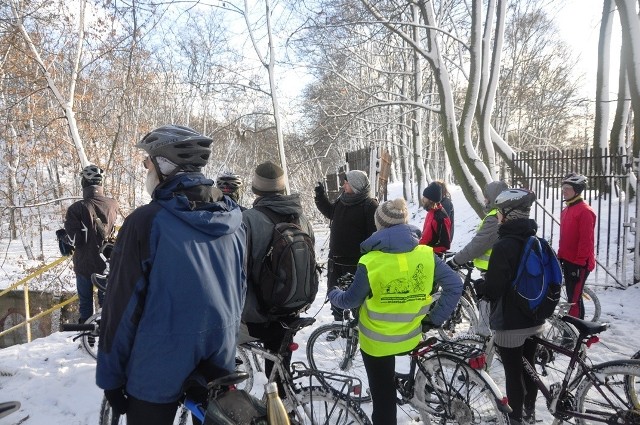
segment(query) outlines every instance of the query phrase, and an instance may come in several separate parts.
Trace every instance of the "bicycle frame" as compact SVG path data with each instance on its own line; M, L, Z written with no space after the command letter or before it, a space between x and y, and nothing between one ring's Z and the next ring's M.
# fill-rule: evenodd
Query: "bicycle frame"
M580 355L583 345L589 346L593 343L597 342L598 338L594 335L587 337L580 335L579 342L574 349L570 350L558 345L552 343L537 336L530 337L537 343L553 351L564 355L570 358L569 365L561 383L553 383L548 387L543 383L534 367L530 364L526 358L522 357L524 370L535 383L547 401L549 412L555 417L559 417L568 416L574 418L588 419L602 422L602 418L573 410L566 410L558 403L563 395L574 391L583 379L587 379L597 384L601 383L595 374L582 358ZM582 372L573 377L577 364ZM601 391L600 392L606 399L606 395Z

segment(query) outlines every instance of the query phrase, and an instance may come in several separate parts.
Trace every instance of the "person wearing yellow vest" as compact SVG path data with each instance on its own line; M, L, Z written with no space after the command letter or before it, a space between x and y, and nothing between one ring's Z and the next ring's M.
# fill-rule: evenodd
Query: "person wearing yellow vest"
M479 225L476 233L469 243L456 253L447 263L452 269L457 270L462 264L472 261L475 267L480 270L483 275L488 268L488 261L491 254L491 250L494 244L498 239L498 233L499 223L497 217L497 209L495 206L495 198L503 191L508 189L508 185L502 181L494 181L487 184L484 191L485 201L485 206L487 213ZM478 309L480 317L478 328L474 330L476 334L487 337L491 335L491 331L489 325L489 303L481 299L478 303Z
M345 309L359 308L359 341L373 402L372 425L397 425L396 392L394 382L395 356L411 350L422 340L422 322L438 327L451 315L461 296L463 285L460 277L436 255L431 247L418 244L420 231L417 227L408 224L408 213L405 199L398 198L380 205L375 213L376 232L361 244L362 256L359 261L353 283L346 291L334 287L327 295L333 305ZM435 284L443 288L440 298L431 306L432 300L430 294Z

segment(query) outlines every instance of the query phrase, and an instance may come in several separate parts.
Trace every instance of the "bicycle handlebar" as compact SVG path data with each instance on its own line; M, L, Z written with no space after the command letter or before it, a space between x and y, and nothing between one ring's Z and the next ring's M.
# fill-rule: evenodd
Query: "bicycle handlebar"
M66 323L61 326L62 331L97 331L98 329L98 324L96 323L86 323L76 324L70 323Z

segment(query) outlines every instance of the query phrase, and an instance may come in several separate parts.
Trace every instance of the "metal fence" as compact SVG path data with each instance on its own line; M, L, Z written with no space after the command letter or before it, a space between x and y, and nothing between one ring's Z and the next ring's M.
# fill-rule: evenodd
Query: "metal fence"
M582 195L594 210L597 216L595 235L596 258L599 266L594 273L606 275L604 279L595 279L598 283L608 287L612 284L625 287L638 280L632 276L627 276L627 262L634 258L632 247L636 246L633 223L635 219L635 202L629 202L629 193L635 193L636 180L631 171L631 161L622 153L590 148L559 151L545 151L523 152L514 155L511 170L511 187L526 187L536 192L538 200L533 211L539 226L539 233L546 238L557 248L559 233L559 220L561 211L564 206L561 189L561 181L570 171L585 175L588 179L588 186Z

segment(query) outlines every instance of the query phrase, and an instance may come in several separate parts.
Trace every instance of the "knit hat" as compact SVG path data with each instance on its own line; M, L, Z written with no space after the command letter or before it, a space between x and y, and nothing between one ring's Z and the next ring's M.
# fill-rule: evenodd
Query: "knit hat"
M364 171L358 170L352 170L346 173L346 179L355 193L359 193L365 191L366 188L368 192L368 189L370 184L367 175Z
M252 181L252 190L256 195L263 196L266 194L285 193L285 187L284 172L281 167L271 162L268 161L261 164L256 167Z
M378 230L400 224L408 224L408 213L406 201L402 198L398 198L393 200L387 201L378 206L375 212L374 218L376 227Z
M438 203L442 201L442 190L439 184L435 182L431 182L423 191L423 197L424 197L434 202Z

